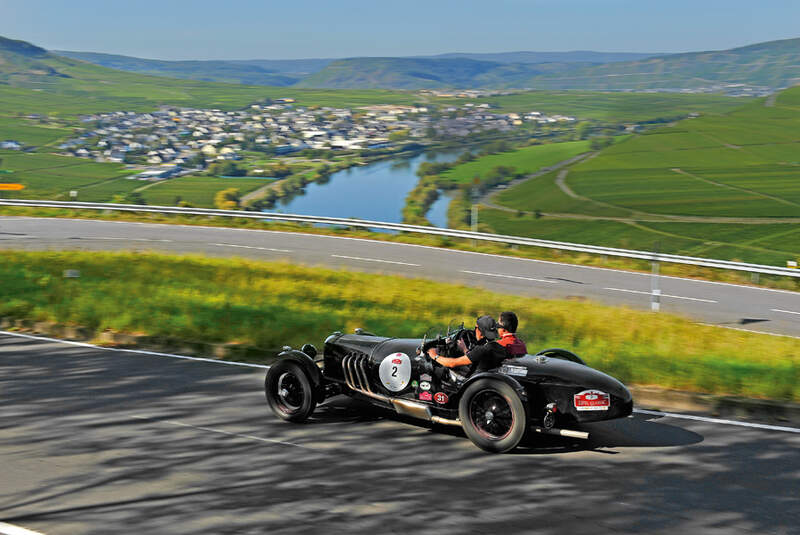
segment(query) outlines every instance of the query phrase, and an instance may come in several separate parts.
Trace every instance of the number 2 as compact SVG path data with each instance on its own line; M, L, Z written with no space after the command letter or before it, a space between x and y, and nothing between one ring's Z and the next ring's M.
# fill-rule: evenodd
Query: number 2
M397 373L398 369L397 366L393 366L392 368L392 372L391 376L393 377L397 377Z

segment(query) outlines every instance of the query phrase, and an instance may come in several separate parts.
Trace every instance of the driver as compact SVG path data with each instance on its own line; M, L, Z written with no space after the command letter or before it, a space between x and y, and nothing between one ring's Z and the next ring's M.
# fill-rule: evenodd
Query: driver
M467 365L471 366L469 374L486 371L498 367L501 361L507 359L509 355L504 347L497 343L498 334L496 321L490 316L485 315L477 318L475 333L478 343L468 351L461 340L459 345L465 354L459 357L451 358L439 356L435 346L429 349L428 354L431 359L445 367L450 368Z

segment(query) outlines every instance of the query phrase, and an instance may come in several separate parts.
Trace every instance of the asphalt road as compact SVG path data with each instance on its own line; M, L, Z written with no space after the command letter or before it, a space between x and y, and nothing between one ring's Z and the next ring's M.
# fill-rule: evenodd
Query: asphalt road
M394 274L467 284L505 293L551 298L588 299L604 303L650 310L652 278L650 274L636 273L410 245L349 238L266 231L118 222L35 218L1 217L0 222L0 248L111 250L152 250L220 256L237 256L268 260L284 259L306 264ZM661 310L690 317L698 321L729 327L800 337L800 293L658 276L658 286L662 292Z
M33 340L0 334L0 521L47 534L349 533L630 533L777 534L800 533L800 496L798 489L800 434L645 415L585 427L593 434L589 443L549 437L504 455L487 454L476 448L454 428L432 429L339 397L320 407L308 424L291 424L277 420L267 411L262 392L264 370Z

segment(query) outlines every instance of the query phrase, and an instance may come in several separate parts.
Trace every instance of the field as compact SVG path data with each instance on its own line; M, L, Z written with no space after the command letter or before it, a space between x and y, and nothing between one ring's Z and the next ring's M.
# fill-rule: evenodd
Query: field
M528 174L543 168L573 157L589 150L588 142L583 141L530 146L508 152L485 156L471 162L463 163L439 175L446 181L456 184L470 184L475 176L484 176L488 171L497 166L509 166L515 168L517 173Z
M7 140L13 140L21 142L27 146L33 145L39 147L50 144L58 140L66 137L70 135L71 131L67 129L47 126L38 126L27 120L0 116L0 141Z
M587 91L572 90L570 91L529 91L503 96L485 97L473 101L477 103L489 103L502 113L517 112L540 111L547 114L563 114L577 117L581 119L594 119L612 123L669 120L692 113L715 114L724 113L740 107L743 103L742 99L717 95L657 93L634 93ZM450 103L457 104L460 99L448 99Z
M10 174L0 175L3 182L14 182L24 184L27 188L18 192L4 192L9 198L46 198L66 200L69 191L78 190L131 174L131 171L127 170L120 164L98 163L83 159L38 153L25 153L10 151L0 153L3 169L14 171Z
M498 232L561 240L648 249L658 246L666 252L780 264L800 257L800 242L794 229L800 220L800 108L783 104L797 102L800 87L779 94L774 107L766 107L763 100L752 101L727 114L689 119L622 141L558 173L549 173L494 196L493 202L512 210L485 210L483 221ZM542 221L532 217L536 211L546 214Z
M269 183L268 179L252 178L224 178L201 176L186 176L155 183L151 186L141 190L142 195L147 203L153 205L175 205L180 200L187 202L194 206L201 207L214 207L214 196L218 191L231 188L236 188L243 194L253 191Z
M662 253L725 259L785 266L786 260L800 259L800 229L797 224L748 225L744 224L716 224L665 222L629 222L606 220L571 220L546 217L538 218L530 214L514 215L498 210L482 208L479 213L479 221L498 233L523 236L540 239L649 251L657 250Z
M449 318L471 322L478 314L514 309L521 318L520 332L530 348L565 347L578 353L590 364L629 383L800 401L800 369L796 361L796 340L734 331L698 325L677 317L576 302L533 299L497 294L478 289L419 280L253 261L129 253L35 253L11 251L0 253L0 317L45 321L84 326L97 333L107 330L145 334L205 342L236 342L265 349L265 360L284 344L320 343L333 330L349 332L358 326L387 336L421 336L431 325L443 327ZM79 279L64 279L63 269L79 269Z

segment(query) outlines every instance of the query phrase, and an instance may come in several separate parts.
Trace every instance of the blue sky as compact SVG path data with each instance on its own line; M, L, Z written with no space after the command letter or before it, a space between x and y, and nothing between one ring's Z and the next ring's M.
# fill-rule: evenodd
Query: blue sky
M722 49L770 40L800 37L800 0L525 0L398 0L293 0L289 1L253 0L0 0L0 35L28 41L46 48L101 52L162 59L284 59L331 57L421 55L451 52L555 51L582 50L648 52L674 52Z

